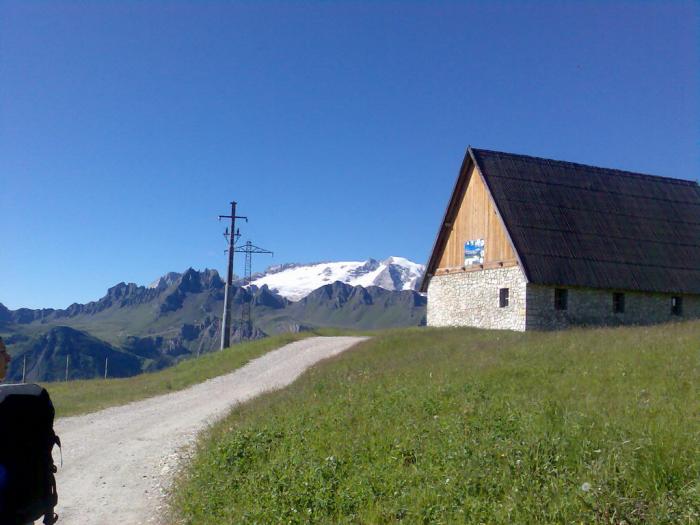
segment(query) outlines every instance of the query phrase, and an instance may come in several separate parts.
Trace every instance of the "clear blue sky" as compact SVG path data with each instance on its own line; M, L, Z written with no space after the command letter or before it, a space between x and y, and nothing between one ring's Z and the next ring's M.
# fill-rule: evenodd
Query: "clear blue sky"
M251 221L240 230L255 243L275 251L275 258L258 256L255 270L273 263L375 258L399 255L425 263L467 145L690 179L700 175L700 4L693 2L347 2L25 2L0 0L0 301L9 307L63 307L100 298L109 286L121 281L146 284L165 272L208 267L225 271L223 225L215 220L233 198Z

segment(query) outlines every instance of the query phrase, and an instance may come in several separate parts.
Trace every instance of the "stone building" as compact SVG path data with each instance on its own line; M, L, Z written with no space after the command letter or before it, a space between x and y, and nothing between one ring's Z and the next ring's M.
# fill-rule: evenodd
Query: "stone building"
M466 153L430 257L420 291L428 293L428 326L469 326L518 330L562 328L573 325L647 324L700 317L700 186L695 182L471 148Z

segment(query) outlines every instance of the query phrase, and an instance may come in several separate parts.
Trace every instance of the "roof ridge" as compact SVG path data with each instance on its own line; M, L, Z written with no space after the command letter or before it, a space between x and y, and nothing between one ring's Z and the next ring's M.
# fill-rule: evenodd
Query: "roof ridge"
M586 168L604 172L613 172L619 175L629 177L655 180L661 182L680 184L686 186L698 186L698 182L696 181L656 175L635 172L613 168L608 168L586 164L547 158L499 151L472 147L471 150L478 154L481 153L493 154L510 157L516 157L525 161L540 162L544 161L565 166L578 167Z

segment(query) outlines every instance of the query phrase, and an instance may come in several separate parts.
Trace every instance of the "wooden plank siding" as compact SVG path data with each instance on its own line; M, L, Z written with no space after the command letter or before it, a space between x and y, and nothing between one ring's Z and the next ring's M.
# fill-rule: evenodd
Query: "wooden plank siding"
M462 198L437 268L439 273L444 273L440 270L461 268L464 264L464 245L466 240L485 239L484 267L511 266L518 263L513 248L494 206L482 177L472 163L469 175L469 182Z

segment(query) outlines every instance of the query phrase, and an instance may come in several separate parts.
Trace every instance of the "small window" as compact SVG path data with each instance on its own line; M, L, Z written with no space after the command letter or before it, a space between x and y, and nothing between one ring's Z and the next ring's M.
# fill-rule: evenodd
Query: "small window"
M625 309L625 297L624 293L619 292L615 292L612 297L613 301L613 313L624 313Z
M568 306L568 289L556 288L554 291L554 306L556 310L567 310Z
M683 312L682 313L683 308L682 297L680 296L674 296L671 300L671 311L672 315L681 316Z
M509 289L507 288L501 288L499 291L499 306L502 308L507 307L509 303Z

